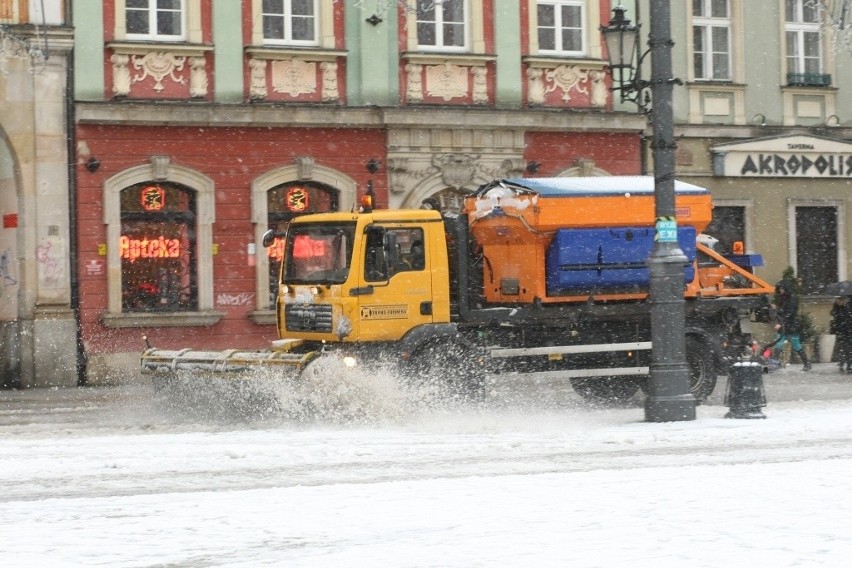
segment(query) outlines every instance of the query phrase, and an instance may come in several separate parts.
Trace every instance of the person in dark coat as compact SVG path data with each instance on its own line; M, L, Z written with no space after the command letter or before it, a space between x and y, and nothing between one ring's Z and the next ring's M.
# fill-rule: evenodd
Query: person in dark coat
M841 373L852 373L852 308L848 296L841 296L836 299L831 310L831 315L830 332L836 336L836 353Z
M798 300L793 293L792 283L786 280L782 280L776 284L777 302L775 306L777 323L775 324L776 340L774 346L776 358L780 358L781 351L788 340L793 350L797 353L803 363L803 371L809 371L812 367L803 348L800 337L799 305Z

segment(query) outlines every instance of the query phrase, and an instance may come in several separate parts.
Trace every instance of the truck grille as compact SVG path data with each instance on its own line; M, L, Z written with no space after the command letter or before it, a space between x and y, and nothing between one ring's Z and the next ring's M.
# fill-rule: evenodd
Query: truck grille
M332 331L332 306L320 304L287 304L285 307L285 326L287 331L316 332L327 333Z

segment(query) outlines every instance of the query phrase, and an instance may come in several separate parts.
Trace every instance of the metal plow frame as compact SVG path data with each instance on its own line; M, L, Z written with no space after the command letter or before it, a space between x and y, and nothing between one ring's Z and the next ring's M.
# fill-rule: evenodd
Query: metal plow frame
M218 373L235 373L261 368L290 368L298 374L320 353L316 351L300 354L277 350L245 350L235 349L216 351L196 350L189 348L174 350L155 348L147 348L141 356L141 368L143 373L153 374L162 373L170 373L183 370L194 371L194 370Z

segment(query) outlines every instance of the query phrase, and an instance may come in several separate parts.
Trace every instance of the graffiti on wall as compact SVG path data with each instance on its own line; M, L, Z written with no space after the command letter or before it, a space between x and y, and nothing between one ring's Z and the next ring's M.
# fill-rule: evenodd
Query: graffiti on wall
M55 238L49 238L37 246L36 253L36 258L39 270L39 279L41 283L48 284L55 284L61 281L64 275L64 248L60 240Z
M0 283L3 289L10 286L16 286L17 284L16 264L14 254L8 250L2 250L0 253Z
M240 293L238 294L222 293L217 294L217 305L224 306L249 306L253 304L254 298L254 293Z

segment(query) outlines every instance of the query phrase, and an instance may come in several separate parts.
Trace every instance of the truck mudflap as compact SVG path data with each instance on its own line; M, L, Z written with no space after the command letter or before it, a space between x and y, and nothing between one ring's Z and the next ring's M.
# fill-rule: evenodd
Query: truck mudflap
M259 369L280 369L297 377L307 365L320 355L319 351L311 351L303 353L295 353L290 350L298 346L292 343L280 344L276 341L271 349L253 350L230 349L226 350L197 350L190 348L176 350L148 347L141 356L141 368L143 373L156 374L171 373L177 371L200 371L218 373L236 373Z

